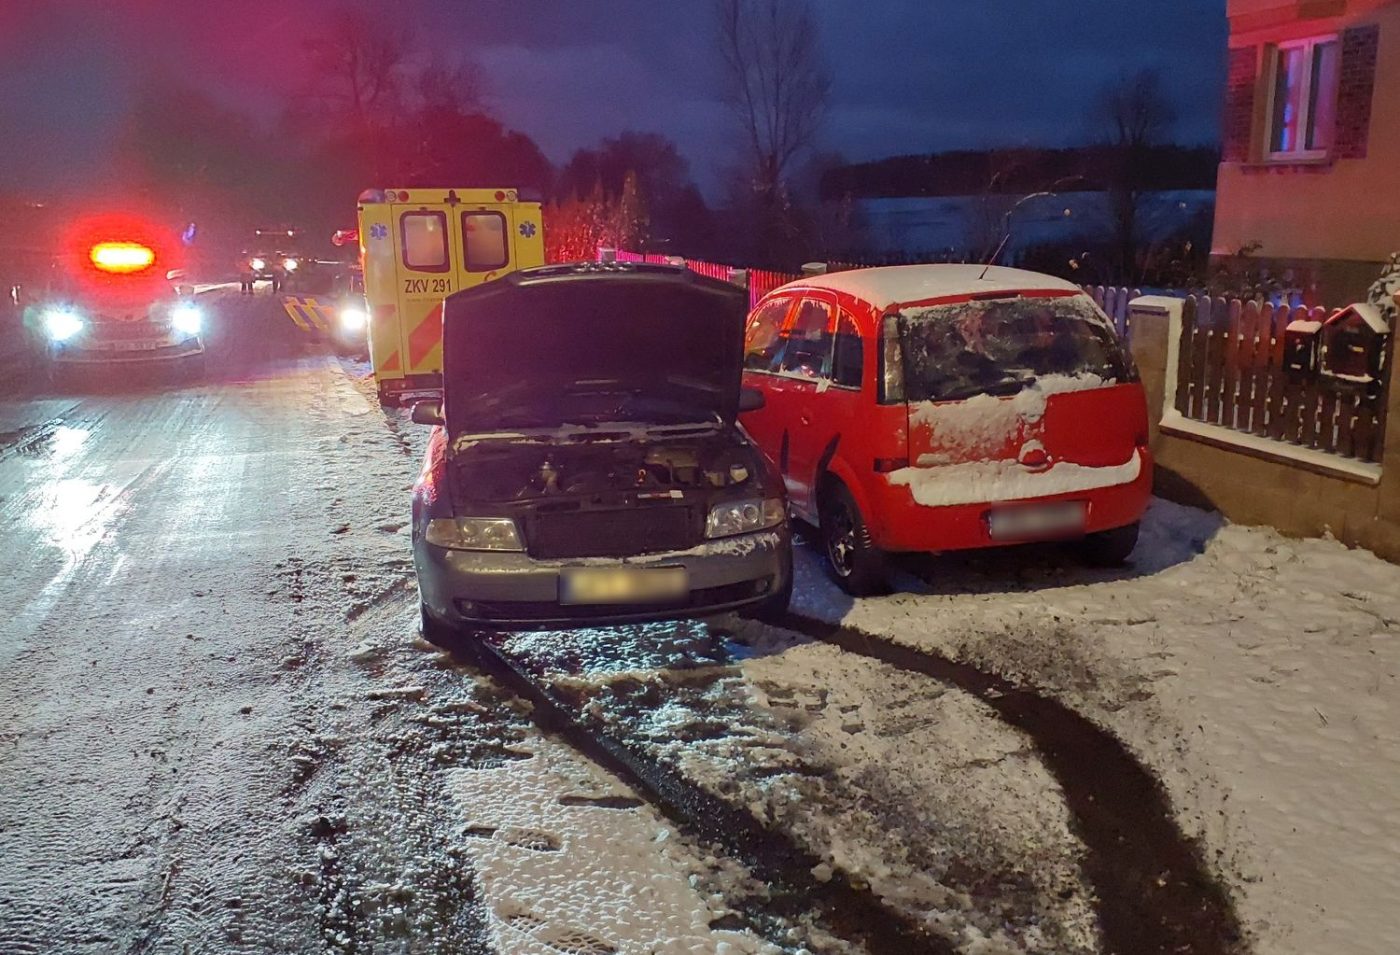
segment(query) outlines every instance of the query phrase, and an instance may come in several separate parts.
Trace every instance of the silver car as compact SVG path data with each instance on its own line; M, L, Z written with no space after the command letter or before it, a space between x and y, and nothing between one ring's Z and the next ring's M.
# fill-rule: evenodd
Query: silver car
M752 407L757 393L741 393L742 338L747 299L742 289L674 267L588 264L524 270L447 298L444 313L444 393L442 401L417 404L414 421L436 425L413 497L413 543L426 637L457 646L463 630L518 630L673 619L738 611L773 620L785 614L792 588L791 540L782 482L735 421L740 409Z

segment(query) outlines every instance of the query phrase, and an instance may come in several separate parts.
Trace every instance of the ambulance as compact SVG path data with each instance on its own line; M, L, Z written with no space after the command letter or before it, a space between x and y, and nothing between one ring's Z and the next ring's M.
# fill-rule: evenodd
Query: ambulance
M516 270L545 264L541 204L522 200L517 189L468 189L417 188L366 190L358 199L358 234L366 302L369 310L369 351L381 404L400 404L413 397L434 394L441 389L443 300L450 294L479 285Z

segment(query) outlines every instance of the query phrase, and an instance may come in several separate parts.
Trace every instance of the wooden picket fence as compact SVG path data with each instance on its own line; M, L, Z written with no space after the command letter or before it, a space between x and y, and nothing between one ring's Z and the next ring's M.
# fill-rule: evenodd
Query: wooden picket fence
M1184 304L1175 398L1175 409L1187 418L1368 463L1381 460L1385 400L1383 388L1356 388L1315 376L1295 376L1284 370L1284 331L1290 322L1301 320L1323 321L1330 312L1323 308L1290 307L1192 296Z

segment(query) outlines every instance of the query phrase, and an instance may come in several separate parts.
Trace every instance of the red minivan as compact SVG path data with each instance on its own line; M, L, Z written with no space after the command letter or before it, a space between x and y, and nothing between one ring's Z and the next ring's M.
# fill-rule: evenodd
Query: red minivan
M782 472L796 512L819 528L832 573L844 590L863 596L884 586L884 553L948 551L1052 539L1077 539L1090 562L1108 564L1124 562L1135 545L1152 484L1145 396L1135 368L1110 321L1089 296L1069 282L1029 271L976 265L917 265L859 270L812 277L779 288L757 303L746 325L744 385L764 393L763 406L742 416L742 424Z

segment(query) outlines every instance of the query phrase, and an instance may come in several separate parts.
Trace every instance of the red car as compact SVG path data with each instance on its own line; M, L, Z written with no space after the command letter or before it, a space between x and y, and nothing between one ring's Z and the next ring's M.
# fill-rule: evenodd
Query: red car
M884 553L946 551L1051 539L1078 539L1091 562L1110 564L1125 561L1135 545L1152 484L1145 395L1132 362L1105 313L1075 285L1046 275L1008 268L967 265L919 265L851 271L804 279L770 292L750 314L746 328L744 385L764 393L764 407L744 415L741 423L782 472L795 511L818 527L834 577L844 589L859 596L884 586Z

